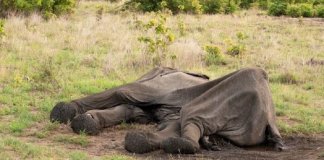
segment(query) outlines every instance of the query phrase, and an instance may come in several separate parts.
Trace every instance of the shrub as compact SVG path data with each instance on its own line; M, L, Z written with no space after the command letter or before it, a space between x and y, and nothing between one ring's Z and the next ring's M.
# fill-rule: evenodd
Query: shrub
M132 2L127 4L128 5L133 5L138 9L145 12L156 11L163 9L161 7L161 2L163 1L159 0L132 0Z
M240 8L249 9L250 8L252 3L253 3L253 0L241 0L240 5L239 3Z
M269 15L277 16L286 15L287 6L287 2L286 2L282 0L278 0L274 1L269 7L268 12Z
M156 66L160 66L163 60L167 57L166 52L167 54L167 47L173 42L175 38L173 33L172 33L170 28L166 26L166 17L162 15L158 15L158 17L150 20L147 24L142 22L142 28L144 28L145 34L146 35L138 37L138 41L144 43L146 46L146 54L151 55L148 57L152 57L152 64ZM149 35L149 33L153 33L153 35ZM175 57L171 57L171 59L173 58L177 58Z
M292 17L300 17L302 15L301 10L301 8L297 5L290 5L287 10L287 15L291 16Z
M259 8L264 10L268 9L268 0L258 0L258 4Z
M234 44L236 45L231 45L228 49L226 53L232 56L237 56L242 55L242 54L245 50L245 46L240 44Z
M314 14L312 6L309 4L301 4L300 7L301 13L303 17L312 17Z
M320 5L324 5L324 0L315 0L313 3L314 6Z
M221 0L201 0L201 2L204 13L212 14L217 13L221 13L223 10L224 2Z
M24 14L28 14L36 11L41 12L45 14L53 13L57 15L64 13L68 13L72 11L72 10L75 6L76 2L75 0L1 0L0 3L0 12L1 16L5 16L11 12L16 12Z
M167 0L166 3L167 4L166 7L172 11L174 13L184 12L189 13L202 13L202 5L201 5L199 0Z
M230 40L227 42L229 47L228 48L226 52L228 54L232 56L241 56L246 49L246 44L245 46L244 40L248 38L248 37L245 33L241 32L237 32L236 35L236 39L235 41L237 42L233 42Z
M229 3L225 6L224 11L225 14L230 14L234 13L237 9L236 5L232 3L231 4L229 0Z
M211 65L226 64L220 50L217 46L213 45L206 45L204 48L205 52L206 50L206 55L204 56L204 60L207 66Z
M0 19L0 39L5 35L4 24L5 23L4 20Z
M127 5L126 8L130 8L130 5L142 11L146 12L155 11L159 11L164 9L168 9L172 11L172 13L186 12L187 13L202 13L202 7L199 0L131 0L131 2L127 3L128 7Z
M167 9L176 14L180 12L191 13L199 14L202 13L206 13L211 14L224 12L228 14L234 12L237 8L236 3L232 3L231 0L131 0L130 2L126 3L124 8L135 8L142 11L146 12L155 11L159 11L165 9ZM248 8L249 5L251 0L244 0L241 5L247 8Z
M324 18L324 5L319 5L315 7L316 11L316 15L319 17Z
M55 0L55 2L53 6L54 13L57 14L67 13L72 12L72 11L76 4L76 0Z

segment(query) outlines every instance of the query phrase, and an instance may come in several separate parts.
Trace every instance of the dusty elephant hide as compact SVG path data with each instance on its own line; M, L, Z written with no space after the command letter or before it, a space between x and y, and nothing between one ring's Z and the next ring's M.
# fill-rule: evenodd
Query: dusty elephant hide
M175 69L164 67L158 67L153 69L134 82L98 93L74 100L68 103L61 102L56 105L53 109L50 116L51 121L58 121L62 123L66 123L72 119L71 127L75 132L84 131L89 134L98 134L102 128L118 124L122 122L134 122L143 123L167 121L173 119L179 119L179 107L167 108L168 107L162 108L160 104L156 103L158 98L175 90L184 88L200 84L207 82L209 78L205 75L180 71Z
M266 73L260 69L252 68L244 69L237 71L215 80L209 81L207 76L191 73L183 72L169 68L155 68L135 82L82 98L73 101L67 104L61 104L54 107L51 114L51 120L70 119L72 120L71 126L75 132L86 131L91 134L98 134L101 128L111 126L119 123L122 121L133 121L141 123L154 122L161 123L159 131L155 133L130 132L125 138L125 147L129 152L143 153L155 150L161 148L168 153L194 153L198 151L200 143L204 148L216 150L219 148L205 141L203 137L214 135L220 136L225 138L237 145L246 146L259 144L265 141L273 142L278 149L284 148L281 137L275 124L275 120L274 109L269 91Z
M180 113L180 119L169 123L165 128L155 133L130 132L125 139L125 148L131 152L142 153L148 152L156 149L161 148L168 153L196 153L199 148L199 142L209 149L218 150L217 146L204 142L202 138L206 136L216 135L224 138L239 146L248 146L260 144L266 141L273 143L275 148L279 150L284 149L283 142L275 123L275 115L274 108L270 92L268 86L268 79L267 74L263 70L255 68L247 68L229 74L218 79L194 86L176 90L157 98L155 103L161 105L161 108L181 108ZM137 146L139 143L141 147Z

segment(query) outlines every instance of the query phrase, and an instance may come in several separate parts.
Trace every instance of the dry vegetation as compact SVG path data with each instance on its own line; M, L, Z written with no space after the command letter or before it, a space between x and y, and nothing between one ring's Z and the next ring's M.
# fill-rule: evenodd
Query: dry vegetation
M86 159L94 156L99 159L129 159L130 157L114 153L94 155L90 152L83 152L85 147L94 145L93 137L82 135L74 135L64 126L48 123L48 116L51 109L56 102L64 100L69 100L117 86L131 81L153 67L150 57L147 52L147 45L139 41L138 37L152 33L147 33L137 26L138 21L147 22L156 15L115 11L121 3L97 2L80 2L79 6L71 16L54 19L46 21L36 14L26 17L10 17L4 21L5 35L0 38L0 156L10 159L42 159L52 157L56 159ZM324 66L320 63L306 63L312 59L319 62L324 59L324 19L314 19L276 18L267 16L262 12L254 10L239 12L233 15L186 15L182 14L173 16L167 15L167 25L175 35L175 41L166 47L167 55L175 55L177 58L166 58L162 61L163 65L175 67L180 69L204 73L214 78L244 67L257 66L263 68L268 72L280 129L283 134L288 135L304 134L309 135L324 133ZM219 48L222 64L206 65L204 57L209 53L203 51L208 44ZM235 44L242 46L239 56L231 56L227 54Z

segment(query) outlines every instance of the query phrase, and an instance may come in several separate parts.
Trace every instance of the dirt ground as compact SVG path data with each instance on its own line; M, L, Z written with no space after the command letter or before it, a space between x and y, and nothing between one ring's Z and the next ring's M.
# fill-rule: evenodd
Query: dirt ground
M190 155L176 155L166 154L161 150L145 154L133 154L126 151L123 147L124 137L127 132L131 130L137 130L154 131L155 127L152 125L136 125L134 126L118 126L105 129L103 132L96 136L89 136L89 143L87 146L83 146L72 144L60 143L52 141L46 141L35 138L34 140L29 139L29 141L33 141L33 143L44 143L43 145L51 146L51 145L55 146L59 145L64 148L71 149L77 149L82 150L95 157L110 154L122 154L141 159L216 159L223 160L221 159L260 160L280 159L289 160L315 160L324 159L324 134L321 134L313 136L303 136L299 135L289 136L284 136L284 141L289 149L287 151L277 152L266 146L261 146L246 148L237 147L224 141L220 143L222 151L213 151L201 150L201 153ZM51 134L48 140L53 139L55 135L60 134L75 135L67 125L61 125L59 129L55 130L56 134Z

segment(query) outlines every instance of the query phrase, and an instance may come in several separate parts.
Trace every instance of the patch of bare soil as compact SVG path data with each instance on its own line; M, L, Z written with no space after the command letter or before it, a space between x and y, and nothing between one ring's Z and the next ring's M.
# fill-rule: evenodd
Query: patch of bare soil
M93 156L99 156L115 154L122 154L134 157L140 159L218 159L249 160L253 159L258 160L282 159L287 160L315 160L324 159L324 134L306 137L307 136L285 136L284 141L288 148L288 150L281 152L274 151L271 147L265 146L260 146L244 148L238 147L224 141L218 143L222 150L220 151L213 151L201 150L200 153L192 155L178 155L166 154L161 150L144 154L134 154L127 152L124 148L124 138L127 132L131 130L136 130L155 131L154 125L138 125L122 127L118 126L106 129L97 136L89 136L89 145L84 146L73 144L61 143L53 141L53 137L57 134L70 135L75 135L67 125L61 125L59 129L50 134L52 136L42 139L38 139L35 137L25 137L25 138L33 141L33 143L40 143L43 145L60 147L68 149L77 149L82 150Z
M226 159L235 160L271 160L275 159L282 160L315 160L324 159L324 137L320 135L314 137L296 136L292 136L284 137L284 141L289 149L285 151L280 152L274 151L271 147L265 146L259 146L246 148L242 148L229 144L221 145L222 151L212 151L202 150L201 153L193 155L168 155L160 151L154 153L142 155L142 157L150 157L147 159L211 159L228 160ZM141 155L138 156L141 157Z

